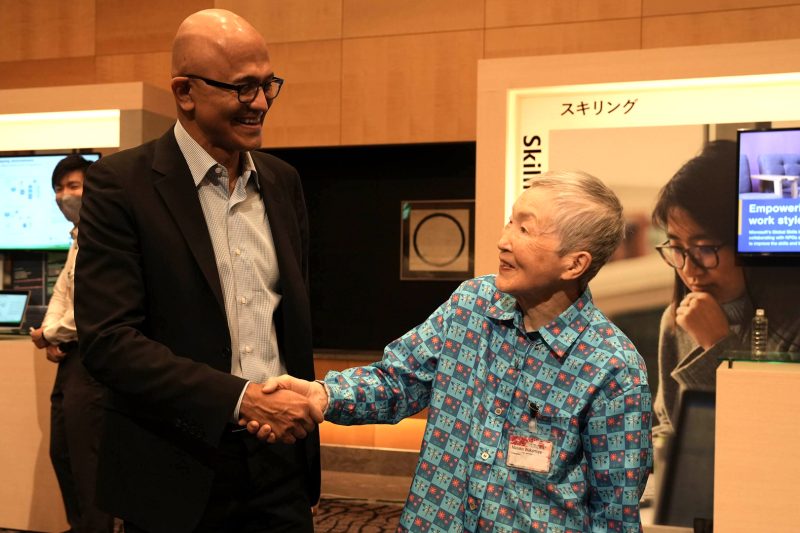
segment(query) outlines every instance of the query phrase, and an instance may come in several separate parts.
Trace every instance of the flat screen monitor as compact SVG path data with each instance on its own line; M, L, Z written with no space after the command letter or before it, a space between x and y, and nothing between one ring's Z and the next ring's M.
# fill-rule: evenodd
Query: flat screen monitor
M740 264L758 266L800 265L800 154L800 128L775 128L738 131L739 168L738 182L737 258Z
M70 231L73 224L64 218L55 201L55 194L52 187L52 172L57 163L69 154L56 154L20 156L0 156L0 250L67 250L71 243ZM86 159L93 162L99 159L100 154L94 153L79 154Z

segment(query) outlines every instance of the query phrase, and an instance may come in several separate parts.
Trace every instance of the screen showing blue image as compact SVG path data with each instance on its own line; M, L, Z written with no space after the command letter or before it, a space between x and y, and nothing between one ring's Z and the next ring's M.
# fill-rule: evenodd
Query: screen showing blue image
M68 154L16 156L0 156L0 250L67 250L71 243L70 229L74 226L62 214L55 201L55 194L52 187L52 175L55 165ZM86 159L93 162L100 158L98 153L80 154Z
M28 291L16 290L0 290L0 327L19 327L23 320L30 295Z
M747 259L762 258L766 260L793 257L800 257L800 195L798 191L800 176L800 128L740 131L738 135L739 151L739 201L737 233L737 253L740 258Z

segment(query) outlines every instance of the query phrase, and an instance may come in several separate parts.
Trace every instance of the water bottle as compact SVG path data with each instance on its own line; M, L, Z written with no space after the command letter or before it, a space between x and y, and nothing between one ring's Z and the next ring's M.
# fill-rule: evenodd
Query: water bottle
M752 320L751 335L751 350L753 358L764 358L767 350L768 322L764 309L758 307Z

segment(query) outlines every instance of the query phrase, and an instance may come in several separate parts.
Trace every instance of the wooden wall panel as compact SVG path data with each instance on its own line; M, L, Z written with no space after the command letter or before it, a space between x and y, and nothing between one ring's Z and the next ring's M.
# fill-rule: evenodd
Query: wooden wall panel
M425 0L408 0L399 4L396 0L344 0L343 17L343 34L344 38L408 34L414 34L475 29L482 29L484 24L484 0L439 0L432 2Z
M650 16L720 11L755 8L783 6L795 4L799 4L800 2L788 0L642 0L642 15L646 17Z
M294 146L339 145L341 138L340 131L341 109L341 40L301 43L283 43L270 46L270 56L276 74L286 80L280 95L269 112L266 120L263 142L265 146Z
M215 7L231 10L245 18L261 32L269 43L340 39L341 35L342 17L342 0L265 0L261 1L245 0L215 0Z
M187 16L196 11L213 7L213 0L187 0L175 1L149 0L97 0L96 53L100 55L144 53L150 52L170 51L171 43L178 26Z
M517 0L410 0L401 5L393 0L153 0L40 0L34 1L0 0L3 15L0 36L0 88L33 87L142 80L168 90L169 51L174 33L183 18L198 9L217 7L235 11L253 23L271 44L276 70L288 79L287 87L267 120L264 141L266 146L309 146L474 140L477 59L769 40L800 37L800 0Z
M346 39L343 44L342 144L389 143L402 143L471 140L475 138L475 118L477 71L477 60L482 57L483 31L466 31L407 36L355 39Z
M96 83L95 74L95 60L93 56L71 58L13 61L0 63L0 88L4 89L11 88L40 87L91 84Z
M402 449L416 451L420 449L426 421L418 418L407 418L396 425L374 424L346 426L341 426L328 422L324 422L319 427L321 443L325 445L336 445L374 447Z
M95 0L77 0L66 2L55 0L32 2L22 2L18 0L0 0L0 9L2 24L0 28L0 61L24 61L40 59L91 56L95 53Z
M649 48L768 40L789 39L800 37L800 5L793 6L718 12L709 13L643 18L642 48Z
M143 81L165 90L171 92L170 81L171 52L158 52L154 53L107 55L97 56L96 65L96 83L107 83L137 81Z
M524 26L529 25L617 19L622 18L641 17L641 0L539 0L535 3L528 0L486 0L486 28Z
M486 37L485 58L557 54L618 50L639 48L641 29L640 18L607 21L520 27L516 28L486 29Z

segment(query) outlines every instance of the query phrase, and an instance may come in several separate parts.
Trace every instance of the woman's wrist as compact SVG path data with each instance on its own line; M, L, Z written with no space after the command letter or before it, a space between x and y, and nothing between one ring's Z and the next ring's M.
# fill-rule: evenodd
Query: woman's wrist
M326 412L329 404L330 392L326 383L322 380L315 380L314 383L321 385L315 389L318 391L315 395L315 397L323 414Z

